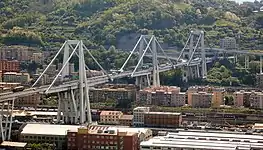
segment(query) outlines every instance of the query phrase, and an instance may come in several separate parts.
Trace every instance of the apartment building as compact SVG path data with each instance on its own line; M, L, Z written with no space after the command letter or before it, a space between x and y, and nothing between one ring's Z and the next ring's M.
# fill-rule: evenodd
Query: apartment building
M220 40L220 47L224 49L231 49L232 50L237 48L236 43L237 45L236 40L236 39L232 37L227 37L225 38Z
M137 127L141 127L144 126L144 117L145 113L150 112L150 108L148 107L137 107L133 109L133 125Z
M31 59L33 61L37 63L42 63L45 57L43 57L43 53L33 53Z
M179 107L185 105L185 101L186 97L185 93L181 93L180 91L180 87L176 87L170 86L172 87L166 86L162 86L160 87L156 87L146 88L142 90L140 90L136 96L138 98L136 98L137 103L142 104L150 105L169 106Z
M256 77L256 87L261 88L263 88L263 74L257 74Z
M105 85L99 86L95 88L91 88L90 91L90 101L93 102L104 102L108 100L114 100L118 103L129 103L135 101L136 96L136 92L137 90L135 85L130 85L118 84L112 85L114 84L107 84Z
M5 74L4 72L2 79L3 77L3 82L16 83L26 84L27 83L30 81L30 77L29 73L22 73L10 72L6 72Z
M78 128L78 131L74 131L69 130L67 133L67 142L68 150L75 150L79 149L84 150L93 150L106 149L125 150L138 150L139 148L139 139L140 133L136 132L133 131L133 129L127 128L122 128L106 126L102 126L90 125L92 126Z
M132 126L133 116L134 115L122 115L119 120L119 124L125 126Z
M16 60L21 61L26 61L31 60L31 57L33 53L36 50L34 49L29 47L21 46L3 46L5 47L0 47L0 59Z
M146 112L144 115L144 126L147 127L151 127L168 128L175 128L180 126L182 122L182 117L181 113L163 112Z
M192 99L190 104L188 101L188 104L194 108L207 108L211 107L213 95L212 93L202 92L195 92L197 93L192 93L191 95Z
M204 92L212 94L212 103L211 101L212 107L219 107L224 104L224 100L225 94L226 92L224 88L218 87L202 86L191 86L193 87L189 87L187 91L188 104L192 104L192 98L193 100L192 95L193 93Z
M41 97L39 93L33 93L35 94L26 95L28 96L19 97L15 102L15 106L19 106L30 107L35 107L39 105L40 103L40 101Z
M45 124L27 124L22 130L19 137L19 141L23 142L32 143L44 143L55 144L57 150L64 150L66 149L67 139L66 141L67 136L67 132L68 130L77 131L80 126L70 125L63 125Z
M250 107L250 96L254 91L248 92L250 91L239 90L241 91L237 91L233 93L234 105L236 107L244 107L242 106L246 107Z
M71 74L75 72L75 67L74 63L69 63L69 74ZM62 62L61 64L60 62L58 65L58 70L60 70L63 66Z
M263 93L261 92L252 92L250 96L250 100L249 98L250 102L250 107L256 109L262 109L263 107Z
M9 60L11 61L7 60L0 60L0 70L2 73L9 72L19 72L20 70L20 65L19 61L15 60Z
M56 65L50 65L47 71L46 72L47 75L51 77L54 77L57 73ZM43 65L44 70L46 67L47 69L47 65ZM40 70L36 73L38 73L42 72L42 70Z
M119 120L123 114L121 111L101 111L100 116L100 123L103 124L117 124L115 125L119 124Z

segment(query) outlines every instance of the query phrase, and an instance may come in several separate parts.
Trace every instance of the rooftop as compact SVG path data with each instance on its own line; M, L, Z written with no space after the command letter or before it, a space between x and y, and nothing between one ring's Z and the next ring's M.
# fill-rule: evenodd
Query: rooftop
M5 141L1 143L1 146L13 147L17 147L24 148L27 144L28 143L17 142L13 142Z
M167 112L146 112L146 114L157 114L170 115L181 115L181 113Z
M135 128L124 126L117 126L101 125L92 125L88 127L81 127L80 130L83 129L85 130L89 129L88 133L91 134L104 134L117 135L118 132L127 135L131 135L138 134L138 137L141 134L146 134L150 132L151 132L151 130L146 128ZM71 132L76 132L76 130L71 130Z
M122 112L120 111L101 111L101 114L99 114L103 116L104 115L113 115L122 114Z
M206 150L211 150L209 149L218 150L236 150L236 148L239 148L243 150L249 150L252 148L262 148L263 146L263 136L251 135L240 134L220 133L197 132L184 132L179 131L178 133L169 133L165 136L159 136L149 140L150 141L143 142L142 141L141 146L149 146L163 147L161 146L176 148L190 148Z
M72 130L78 131L76 130L82 126L72 125L62 125L46 124L28 124L23 128L23 132L22 130L21 134L30 134L35 135L33 134L40 135L63 135L61 136L67 135L67 131L70 130L74 131Z
M120 118L120 119L125 120L132 120L133 119L133 115L122 115Z

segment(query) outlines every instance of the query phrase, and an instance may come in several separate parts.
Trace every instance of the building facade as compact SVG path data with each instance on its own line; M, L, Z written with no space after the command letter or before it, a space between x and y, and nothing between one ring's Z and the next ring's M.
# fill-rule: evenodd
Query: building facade
M189 106L191 103L192 105L192 98L193 100L192 95L193 93L204 92L212 94L212 99L211 106L214 107L220 107L220 105L224 105L224 100L225 94L226 92L224 88L218 87L202 86L191 86L193 87L189 87L187 91L187 98Z
M212 106L212 101L213 95L212 93L202 92L196 92L198 93L192 93L192 95L191 93L192 99L191 103L187 103L194 108L208 108Z
M177 113L163 112L146 112L144 115L144 126L147 127L151 127L168 128L175 128L180 126L182 122L182 117L181 113Z
M166 86L162 86L160 87L154 87L146 88L142 90L140 90L136 96L137 97L136 100L138 104L152 105L167 106L172 106L177 107L184 106L186 97L185 93L181 93L180 91L180 87L176 87L170 86L172 87Z
M133 132L129 132L129 130L123 131L118 130L118 128L111 128L108 126L88 126L90 127L85 127L79 128L77 132L75 131L68 131L67 136L68 141L67 142L68 150L75 150L79 149L84 150L96 150L105 149L126 150L138 150L139 148L139 138L138 133Z
M99 86L96 88L91 88L89 93L90 95L90 101L93 102L104 102L108 100L113 100L117 102L119 104L125 103L129 103L135 101L136 96L136 92L137 90L135 85L131 85L117 84L116 85L110 84L105 84L107 85Z
M145 113L150 112L150 108L148 107L137 107L133 109L133 125L137 127L143 127L144 125L144 117Z
M15 102L15 106L19 106L30 107L37 107L40 103L40 99L41 97L39 93L33 93L33 94L21 97L18 98Z
M119 120L119 124L125 126L132 126L133 116L134 115L122 115Z
M256 109L262 109L263 107L263 93L261 92L252 92L250 96L250 107Z
M256 77L256 86L259 88L263 88L263 74L257 74Z
M27 61L31 60L32 55L34 51L37 51L34 49L29 47L21 46L5 46L0 48L0 59L16 60L21 61Z
M42 63L44 59L43 54L41 53L33 53L31 59L33 61L37 63Z
M100 116L100 123L103 124L117 124L115 125L119 124L119 120L123 114L121 111L101 111Z
M234 102L234 106L239 107L244 106L244 91L236 91L238 92L234 92L233 95Z
M29 73L22 73L10 72L6 72L5 74L4 72L2 79L3 77L3 82L16 83L26 84L27 83L30 81L30 77Z
M228 49L232 50L237 48L236 44L237 46L236 39L231 37L227 37L225 38L220 40L220 47L224 49Z
M65 150L67 145L67 132L68 130L75 131L81 126L64 125L38 124L26 124L24 128L22 130L19 137L19 141L23 142L32 143L44 143L55 144L57 150Z
M0 60L0 71L1 69L2 73L9 72L19 72L20 70L20 65L19 61L13 60L8 61L10 60Z

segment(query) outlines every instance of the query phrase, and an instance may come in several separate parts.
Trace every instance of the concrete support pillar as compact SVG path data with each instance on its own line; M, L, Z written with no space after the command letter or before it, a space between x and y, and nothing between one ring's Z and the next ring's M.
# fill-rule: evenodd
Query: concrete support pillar
M152 85L150 83L150 78L147 76L139 76L137 77L136 78L136 83L134 83L138 86L139 86L140 89L143 89Z
M260 74L262 74L263 73L262 70L262 56L260 56Z
M189 48L188 58L189 60L194 50L194 40L193 42L194 38L194 35L191 34L190 37L190 39ZM192 30L191 33L193 32Z
M206 54L204 44L204 33L202 30L201 33L200 33L202 37L201 38L201 49L202 63L202 76L204 79L207 75L207 71L206 58Z
M63 56L64 54L63 59L63 65L61 66L65 65L67 66L63 69L61 77L61 80L62 82L65 76L69 75L69 63L65 62L68 60L70 52L69 51L69 46L67 43L64 48L64 51ZM61 69L60 67L59 69Z
M188 67L183 67L182 70L182 78L184 82L188 82L189 76L189 74Z
M196 66L197 72L197 78L200 78L200 74L199 65Z
M157 55L156 40L154 36L154 40L153 38L151 45L152 43L152 54L153 58L152 56L153 70L153 86L160 86L159 70L159 68L157 59Z

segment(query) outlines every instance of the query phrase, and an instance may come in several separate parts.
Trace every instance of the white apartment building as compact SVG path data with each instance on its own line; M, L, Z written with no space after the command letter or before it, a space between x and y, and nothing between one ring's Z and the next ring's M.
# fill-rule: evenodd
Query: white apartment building
M145 126L144 125L144 115L146 112L150 112L150 108L148 107L136 107L135 109L134 107L133 114L133 125L139 127Z

